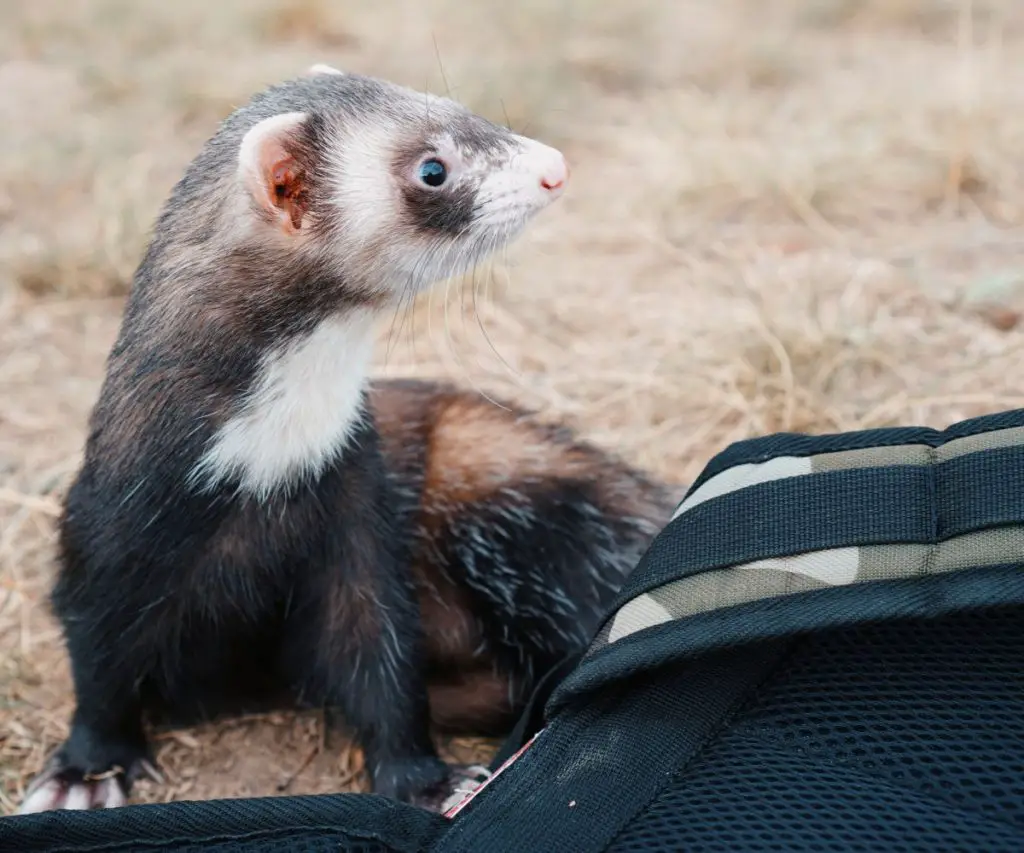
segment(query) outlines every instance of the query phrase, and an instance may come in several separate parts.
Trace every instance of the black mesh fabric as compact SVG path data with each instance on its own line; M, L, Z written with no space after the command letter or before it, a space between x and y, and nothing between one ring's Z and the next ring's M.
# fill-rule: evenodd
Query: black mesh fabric
M443 817L377 796L344 794L336 795L280 797L161 804L82 812L57 811L19 818L0 818L0 853L108 853L153 853L173 850L177 853L316 853L413 853L430 848L433 838L445 829Z
M977 614L845 630L807 637L710 746L677 771L651 804L634 816L608 849L615 853L680 851L894 851L1019 851L1024 849L1024 612L1010 608Z

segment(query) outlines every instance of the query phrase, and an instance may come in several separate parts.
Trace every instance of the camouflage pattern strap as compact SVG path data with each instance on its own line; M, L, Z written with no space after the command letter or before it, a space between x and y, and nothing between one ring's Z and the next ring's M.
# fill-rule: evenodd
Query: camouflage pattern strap
M701 614L759 601L869 582L927 577L978 567L1024 563L1024 490L1018 499L995 521L964 533L932 541L867 544L823 549L747 561L705 571L688 573L683 565L679 578L633 595L612 613L594 639L586 657L646 629ZM679 504L668 536L687 537L686 514L702 504L710 511L716 500L766 483L842 471L901 467L941 469L949 475L932 486L947 504L975 500L989 488L995 492L1003 477L1019 482L1024 475L1024 425L980 432L933 445L909 444L858 448L797 456L781 455L756 463L746 463L728 467L702 482ZM953 460L982 461L984 456L998 464L982 468L991 481L979 483L975 467L970 469L973 480L961 482L949 472ZM729 531L755 522L749 518L721 519L721 536L729 537Z
M618 610L599 632L591 646L590 653L646 628L700 613L769 598L870 581L915 577L976 567L1024 561L1024 525L970 533L933 545L910 544L849 547L753 562L684 578L639 595Z

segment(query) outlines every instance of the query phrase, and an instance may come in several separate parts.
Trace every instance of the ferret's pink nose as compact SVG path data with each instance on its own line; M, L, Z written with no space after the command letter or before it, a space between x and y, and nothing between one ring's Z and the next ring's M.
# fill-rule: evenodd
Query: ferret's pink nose
M552 191L557 191L563 188L569 176L569 168L567 162L564 157L559 157L556 162L552 163L545 171L542 176L540 181L541 185L545 190Z

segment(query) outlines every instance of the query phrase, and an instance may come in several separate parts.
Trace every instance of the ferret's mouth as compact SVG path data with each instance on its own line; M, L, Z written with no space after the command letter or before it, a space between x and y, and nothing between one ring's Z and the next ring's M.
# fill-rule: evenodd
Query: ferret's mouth
M498 239L510 240L517 236L526 226L530 222L537 211L519 211L515 212L504 212L500 215L479 220L474 224L474 230L481 235L490 235Z
M476 263L496 252L504 249L516 240L526 229L533 219L536 211L523 210L515 212L503 212L500 217L474 223L466 248L467 255L473 259L471 263Z
M472 225L473 230L480 233L504 234L506 239L513 239L537 216L553 204L561 195L563 191L561 187L548 193L531 195L527 199L519 198L514 204L502 203L497 198L490 205L486 202L480 206L478 214Z

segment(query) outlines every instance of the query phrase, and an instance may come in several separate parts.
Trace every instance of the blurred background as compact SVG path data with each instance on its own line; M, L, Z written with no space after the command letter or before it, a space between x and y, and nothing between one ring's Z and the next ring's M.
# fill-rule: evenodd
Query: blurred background
M217 122L256 90L321 62L455 97L495 121L562 148L574 168L568 192L506 255L421 300L407 321L381 333L380 373L446 377L535 407L684 488L711 456L736 439L781 430L825 432L905 423L935 425L1024 403L1024 4L1016 0L291 0L0 0L0 651L0 813L12 810L28 778L65 734L71 698L63 649L43 602L52 573L53 524L62 491L72 476L130 278L165 195ZM138 786L140 800L349 790L364 785L359 755L325 736L317 715L273 715L177 733L159 742L167 787ZM466 738L445 744L451 758L487 758L489 743Z

